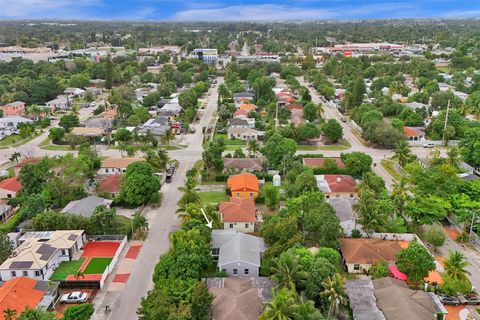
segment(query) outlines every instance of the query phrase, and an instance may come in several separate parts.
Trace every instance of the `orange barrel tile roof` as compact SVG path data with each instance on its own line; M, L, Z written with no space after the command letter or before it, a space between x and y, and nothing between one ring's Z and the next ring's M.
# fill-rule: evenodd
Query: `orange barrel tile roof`
M227 186L233 191L254 191L258 192L259 190L259 183L258 179L255 175L248 173L241 173L241 174L230 176L227 181Z

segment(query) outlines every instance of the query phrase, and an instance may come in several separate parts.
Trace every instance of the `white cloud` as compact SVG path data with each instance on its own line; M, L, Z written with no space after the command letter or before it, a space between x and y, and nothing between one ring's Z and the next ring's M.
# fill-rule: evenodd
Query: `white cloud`
M369 5L358 7L338 7L326 9L301 7L281 4L237 5L212 8L195 9L189 9L178 12L171 17L171 20L184 21L238 21L269 20L310 20L333 19L346 19L367 17L373 14L381 12L389 14L393 14L399 10L412 9L412 5L389 3L384 4Z

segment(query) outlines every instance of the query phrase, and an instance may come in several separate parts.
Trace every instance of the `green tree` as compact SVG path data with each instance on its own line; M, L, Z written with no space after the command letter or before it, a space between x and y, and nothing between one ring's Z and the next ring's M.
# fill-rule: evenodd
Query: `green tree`
M287 162L292 160L297 148L297 144L294 140L283 137L277 133L274 133L266 142L262 152L266 157L268 159L269 167L273 169L281 170L285 172Z
M172 139L173 140L175 138L175 134L173 132L169 127L165 132L162 138L163 143L169 146Z
M433 257L429 253L426 248L416 242L411 242L407 248L401 250L397 253L396 260L396 264L399 270L405 273L408 277L410 282L417 284L421 282L424 278L428 276L429 272L435 269L435 265Z
M101 205L96 208L94 212L90 218L90 222L97 231L95 234L118 234L120 226L120 221L116 213L115 209L111 208L110 209L103 205Z
M335 119L330 119L322 126L322 130L324 135L328 142L335 143L342 139L343 135L343 129L339 122Z
M348 108L354 108L362 104L363 100L363 97L366 91L364 81L362 76L357 76L353 85L352 91L350 95L347 98L348 104Z
M462 294L467 294L472 292L472 287L471 283L468 279L462 280L454 278L443 273L442 278L442 283L440 287L443 293L444 293L449 296L456 296Z
M0 232L0 263L2 263L11 255L13 248L12 244L9 237L4 233L2 232Z
M63 314L63 319L66 320L89 320L93 314L94 312L94 308L93 304L89 303L85 304L84 304L76 306L71 306L66 309Z
M475 167L480 167L480 128L476 127L478 128L474 128L468 129L465 133L465 138L461 139L459 147L462 155L465 161Z
M299 256L287 251L287 252L282 253L279 257L274 260L274 265L271 270L272 276L270 277L278 283L278 287L293 290L304 287L305 282L308 277L308 273L304 271L302 266L299 261Z
M79 127L80 125L79 119L77 115L73 114L69 114L65 115L60 118L59 125L67 132L68 132L74 127Z
M340 305L347 306L348 302L347 296L344 285L344 281L338 273L335 273L333 276L328 278L322 285L324 289L321 293L321 297L325 300L328 307L328 319L332 320L337 319L339 312Z
M180 206L188 204L193 203L197 204L200 203L200 195L199 197L197 186L198 182L196 178L194 177L187 177L187 179L184 186L178 188L178 190L182 192L183 194L179 202Z
M326 320L322 315L319 310L315 308L315 303L310 300L305 300L305 298L298 295L296 304L293 308L293 313L292 315L294 320Z
M309 277L306 286L306 294L308 298L315 301L319 301L320 295L325 289L324 284L328 278L333 276L336 272L336 267L324 258L320 258L322 257L316 259L309 271Z
M329 204L325 203L316 208L304 213L304 224L308 239L322 247L338 248L338 239L342 234L342 229L334 210Z
M332 248L326 247L320 247L315 255L315 258L324 258L329 261L332 265L337 265L340 261L340 253L336 250Z
M122 177L119 198L128 205L137 206L148 202L152 195L160 190L160 183L158 179L154 174L152 167L147 162L134 162L128 166L126 172Z
M313 192L318 191L317 181L313 172L311 169L307 169L302 172L295 178L295 182L292 187L291 189L294 196L299 196L304 193L307 192Z
M447 210L450 206L447 201L439 197L430 195L431 196L418 196L411 201L407 204L407 209L406 213L411 217L414 223L418 225L425 224L432 224L433 222L442 220L447 214Z
M256 156L260 150L260 145L257 140L250 140L247 145L247 150L250 157L256 157Z
M341 154L342 159L345 164L346 170L349 174L356 176L360 176L367 172L371 170L371 166L373 162L372 157L364 153L360 152L350 152L352 153Z
M444 266L445 270L445 274L453 279L462 280L468 280L468 276L471 273L466 269L470 263L466 259L465 255L461 252L457 251L453 251L445 261Z
M383 214L383 212L379 211L377 205L377 200L374 195L372 191L368 190L361 192L358 202L353 204L353 208L354 212L358 214L358 222L362 225L365 232L370 236L376 231L380 231L386 225L387 219L386 215Z
M319 118L319 106L312 102L310 102L306 104L303 109L303 118L311 122L313 122Z
M17 320L55 320L56 318L54 313L45 310L28 308L22 312L18 318L17 316Z
M20 158L21 158L22 154L18 152L14 152L14 154L13 152L9 159L11 162L15 162L18 163Z
M374 278L375 279L383 278L388 276L390 272L388 268L388 263L385 261L381 261L371 266L368 270L368 274Z
M19 175L19 179L22 186L21 195L27 195L35 193L41 193L43 185L51 176L49 160L48 159L44 159L38 163L34 164L27 164L21 168Z
M265 185L262 189L262 194L264 195L266 204L271 210L275 209L280 201L280 192L277 187L276 187L272 185Z
M105 86L106 89L112 89L113 84L114 70L114 66L112 61L110 55L108 55L105 62L106 64Z
M402 167L409 162L413 160L415 156L413 154L408 144L405 140L401 140L396 144L393 158L398 160L399 165Z
M114 137L114 139L117 141L126 142L130 141L132 138L132 133L128 130L124 128L120 128L115 132Z
M155 172L162 172L166 170L167 166L170 162L170 159L165 149L159 149L156 153L152 150L148 150L146 153L145 161L152 167Z
M259 320L292 320L294 310L295 300L295 293L287 288L281 288L283 289L273 291L271 300L265 303L264 311L260 316Z
M17 311L13 309L8 308L4 310L3 309L4 319L7 320L15 320L15 316L17 315Z
M61 141L65 135L65 129L61 127L54 127L56 128L51 128L49 131L49 137L53 142Z
M442 246L445 243L446 239L446 235L442 227L440 226L433 225L428 227L424 235L424 237L425 241L433 246L434 250L435 251L436 251L438 247Z
M192 315L192 320L209 320L211 312L211 307L214 297L209 291L207 286L202 282L198 282L194 289L192 293L192 301L191 305Z

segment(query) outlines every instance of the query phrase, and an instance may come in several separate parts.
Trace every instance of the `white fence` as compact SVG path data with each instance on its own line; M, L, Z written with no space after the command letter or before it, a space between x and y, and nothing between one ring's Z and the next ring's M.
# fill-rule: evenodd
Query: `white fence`
M102 288L107 278L112 271L117 262L120 255L127 241L127 236L123 236L123 238L115 254L110 263L107 267L102 274L102 276L100 282L100 288Z

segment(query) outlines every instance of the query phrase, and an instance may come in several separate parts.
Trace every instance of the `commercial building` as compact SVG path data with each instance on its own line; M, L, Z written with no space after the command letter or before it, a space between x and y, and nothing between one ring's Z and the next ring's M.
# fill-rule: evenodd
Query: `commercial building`
M215 63L218 59L218 51L217 49L199 48L198 48L193 50L191 54L193 57L198 59L203 62L208 64Z

